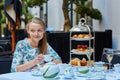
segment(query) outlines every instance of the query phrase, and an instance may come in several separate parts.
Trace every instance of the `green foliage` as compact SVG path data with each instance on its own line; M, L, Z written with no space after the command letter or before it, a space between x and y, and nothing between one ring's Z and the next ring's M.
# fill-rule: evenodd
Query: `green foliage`
M29 20L34 16L28 12L28 7L38 6L42 5L42 4L47 2L49 0L23 0L22 3L22 13L25 17L26 18L21 18L21 21L22 19L25 23L25 25L28 21Z
M80 6L76 8L76 12L79 14L83 15L87 15L91 17L92 18L100 20L102 17L102 16L99 10L97 9L92 8L87 6L80 5Z
M28 19L26 20L29 20L33 18L33 16L32 15L28 13L26 18Z
M32 7L38 5L42 5L42 4L47 2L47 0L26 0L27 6Z
M28 12L26 7L22 7L22 14L26 14Z
M0 13L2 17L0 20L0 24L5 23L6 23L6 16L4 14L4 1L2 0L2 2L0 2Z
M3 1L1 2L0 3L0 10L4 8L4 1Z
M6 23L6 17L3 17L0 21L0 23Z
M99 19L99 21L102 17L102 15L98 9L93 9L90 16L95 19Z
M101 20L102 16L101 12L97 9L93 8L88 4L88 0L68 0L70 1L76 5L76 10L75 8L76 13L81 14L83 16L85 16L86 15L91 17L92 18L96 19Z
M90 13L89 7L81 5L77 7L76 6L76 11L78 14L82 14L83 15L89 13Z

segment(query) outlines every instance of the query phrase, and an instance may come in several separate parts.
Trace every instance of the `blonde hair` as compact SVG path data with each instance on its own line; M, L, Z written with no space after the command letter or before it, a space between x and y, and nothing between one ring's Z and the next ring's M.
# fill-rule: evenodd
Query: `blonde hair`
M42 54L46 54L47 50L47 39L46 32L45 32L43 37L39 42L38 46L39 54L42 53ZM26 30L30 29L29 28L30 23L34 23L39 24L42 26L45 31L46 31L46 25L42 20L42 19L34 17L33 19L32 17L31 21L30 19L27 25L26 26ZM29 33L28 36L29 38Z

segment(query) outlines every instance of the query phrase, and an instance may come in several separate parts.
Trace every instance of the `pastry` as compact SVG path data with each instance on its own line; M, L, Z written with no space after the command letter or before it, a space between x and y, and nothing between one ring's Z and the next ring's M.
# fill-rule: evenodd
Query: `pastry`
M73 59L71 60L71 64L75 66L78 66L79 64L80 59L78 58Z
M74 36L73 34L73 38L77 38L79 37L75 34Z
M85 58L84 58L80 61L80 65L83 66L87 66L87 62Z
M86 38L91 38L93 36L91 34L87 34L83 37Z
M78 34L78 38L84 38L84 34Z

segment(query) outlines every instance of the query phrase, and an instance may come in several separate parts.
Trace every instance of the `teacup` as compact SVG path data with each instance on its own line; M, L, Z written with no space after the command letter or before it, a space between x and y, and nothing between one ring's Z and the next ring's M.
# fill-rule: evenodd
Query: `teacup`
M69 66L65 68L64 75L65 78L70 78L74 77L74 74L71 66Z
M105 70L104 65L106 63L102 62L95 62L94 67L94 71L104 71Z
M60 73L58 74L63 75L64 74L66 66L68 65L64 63L63 64L61 63L59 64L58 64L60 71Z
M114 68L115 72L120 73L120 64L114 64Z
M44 58L45 62L49 62L53 60L53 58L52 54L48 54L44 55Z
M85 74L89 72L89 67L87 66L82 66L78 67L78 72L81 74Z

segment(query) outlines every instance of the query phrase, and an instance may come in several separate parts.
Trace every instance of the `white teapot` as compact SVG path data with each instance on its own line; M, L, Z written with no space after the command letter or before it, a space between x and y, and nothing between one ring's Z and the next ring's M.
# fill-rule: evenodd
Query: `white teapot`
M55 78L58 74L60 71L59 66L52 62L48 62L50 63L46 63L43 67L42 69L41 67L41 72L43 73L43 77L46 78Z

